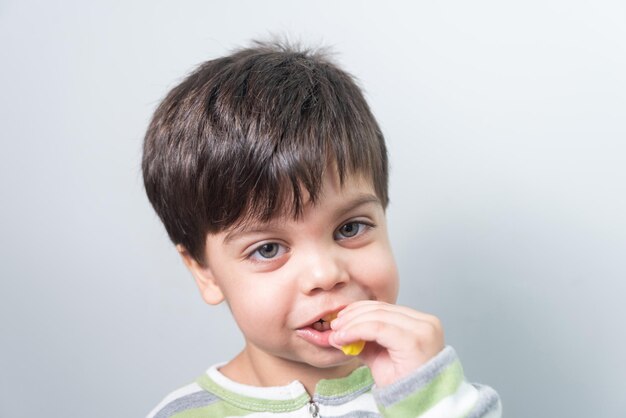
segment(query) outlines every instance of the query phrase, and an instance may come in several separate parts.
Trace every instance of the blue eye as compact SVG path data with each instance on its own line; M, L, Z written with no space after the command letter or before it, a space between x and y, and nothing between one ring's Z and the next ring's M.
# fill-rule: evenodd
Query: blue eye
M271 260L280 256L287 252L287 249L282 245L278 243L272 242L268 242L257 247L248 257L250 260L256 261Z
M256 252L264 258L272 258L276 256L278 252L279 248L279 245L275 243L269 243L263 245L256 250Z
M337 234L340 236L336 239L352 238L362 233L369 225L362 222L358 222L350 222L343 225L337 230Z

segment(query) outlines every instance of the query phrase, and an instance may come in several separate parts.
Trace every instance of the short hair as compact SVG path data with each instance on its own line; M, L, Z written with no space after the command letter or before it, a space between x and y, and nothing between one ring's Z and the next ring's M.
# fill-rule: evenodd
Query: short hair
M223 231L251 220L268 221L279 216L301 217L305 189L312 204L317 201L326 168L334 167L342 186L346 175L360 174L370 181L384 208L388 205L388 160L384 137L355 79L332 62L327 49L305 49L278 41L264 42L254 41L251 46L237 50L230 55L204 62L168 93L156 110L145 135L142 165L144 184L149 199L174 244L180 244L199 262L203 264L206 235Z

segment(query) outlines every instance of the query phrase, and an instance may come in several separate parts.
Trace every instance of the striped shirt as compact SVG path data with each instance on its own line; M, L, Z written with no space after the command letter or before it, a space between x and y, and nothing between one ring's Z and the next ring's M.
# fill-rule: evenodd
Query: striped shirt
M453 348L449 346L412 374L388 386L376 388L368 367L360 367L344 378L318 381L314 395L310 396L300 382L295 381L288 385L277 387L255 387L234 382L219 372L217 365L210 368L194 382L171 393L149 414L147 418L216 418L245 416L251 418L309 417L364 418L376 417L421 418L501 418L501 404L497 393L488 386L467 383L460 362Z

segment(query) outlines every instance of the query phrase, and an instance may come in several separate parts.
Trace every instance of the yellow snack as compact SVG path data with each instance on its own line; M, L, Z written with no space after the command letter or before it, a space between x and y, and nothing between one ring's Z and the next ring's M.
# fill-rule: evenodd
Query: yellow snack
M355 356L360 354L364 348L366 342L362 341L356 341L356 342L345 345L341 347L342 352L346 355ZM336 319L337 315L336 313L332 313L327 319L329 321Z
M347 345L342 346L341 349L344 354L352 356L355 356L361 353L365 345L365 341L356 341L358 342L351 343Z

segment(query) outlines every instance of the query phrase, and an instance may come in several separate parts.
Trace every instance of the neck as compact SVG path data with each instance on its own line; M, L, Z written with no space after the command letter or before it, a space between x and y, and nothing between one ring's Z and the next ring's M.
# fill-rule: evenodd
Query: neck
M323 379L331 379L345 377L361 365L357 358L351 359L347 362L339 365L326 368L319 368L306 363L275 357L249 346L247 346L240 354L220 369L220 372L233 381L247 385L264 387L279 386L284 386L296 380L302 383L308 393L312 395L318 382Z

